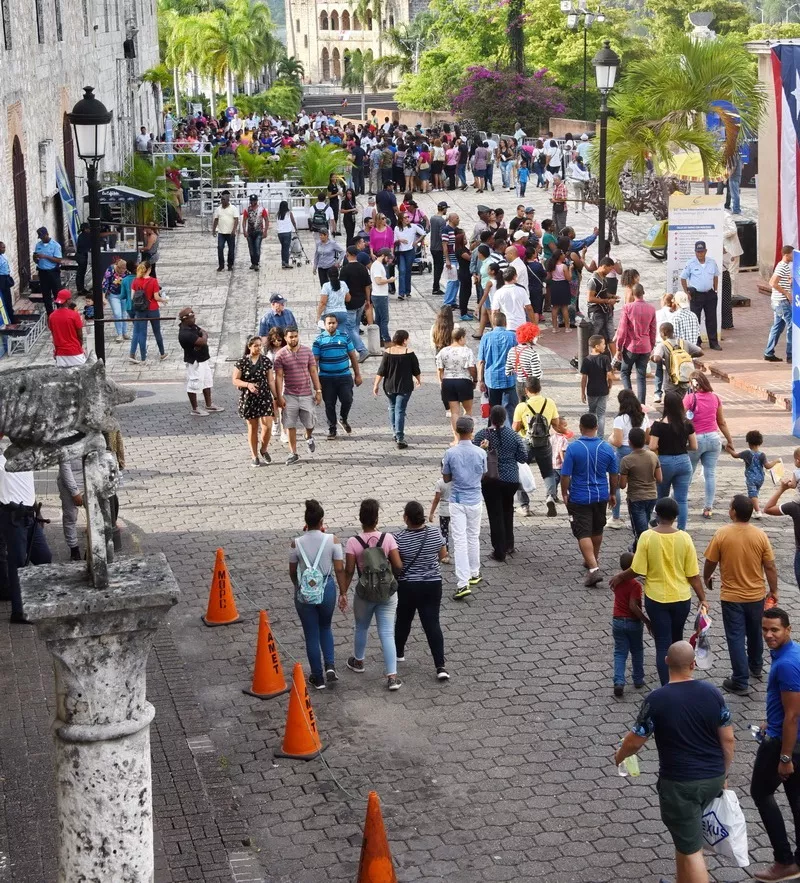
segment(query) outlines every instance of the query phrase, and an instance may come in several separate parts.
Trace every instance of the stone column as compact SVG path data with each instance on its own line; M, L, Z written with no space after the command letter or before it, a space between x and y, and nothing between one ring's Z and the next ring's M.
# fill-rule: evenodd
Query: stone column
M78 564L53 564L19 571L24 611L53 655L57 705L54 726L59 842L59 883L152 883L154 873L151 768L149 728L156 709L146 700L146 664L155 631L180 594L176 582L163 554L146 558L121 557L108 566L109 588L97 589L89 584L85 568Z

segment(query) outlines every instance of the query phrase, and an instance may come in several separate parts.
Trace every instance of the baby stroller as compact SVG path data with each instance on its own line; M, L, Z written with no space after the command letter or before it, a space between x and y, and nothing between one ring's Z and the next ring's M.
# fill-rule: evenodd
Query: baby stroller
M412 273L432 272L432 263L428 256L428 253L424 237L415 248L411 269Z
M295 231L292 235L290 247L290 258L293 265L298 267L302 264L304 258L306 266L311 262L305 252L298 234Z

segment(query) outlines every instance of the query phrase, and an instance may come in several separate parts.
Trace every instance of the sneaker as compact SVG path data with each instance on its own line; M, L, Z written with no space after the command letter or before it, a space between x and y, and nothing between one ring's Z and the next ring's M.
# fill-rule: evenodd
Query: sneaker
M763 674L761 669L757 670L749 669L750 676L754 679L759 681L763 680Z
M723 680L722 686L725 691L738 695L749 695L749 686L745 686L743 687L736 684L734 682L730 677Z
M358 673L363 673L365 670L365 665L363 660L358 660L352 656L348 658L346 663L347 667L351 670Z
M402 440L397 442L397 448L401 450L408 449L408 444L404 441Z
M635 690L636 689L642 689L646 687L646 683L644 682L640 682L642 683L634 683Z
M705 519L711 519L713 515L713 510L709 508L705 508L702 513L702 517Z
M475 319L474 315L469 313L465 313L460 316L460 321L471 321Z
M588 572L584 580L584 586L589 587L593 587L599 584L603 579L601 571L597 568Z
M190 413L193 417L204 417L208 416L206 412L203 412L197 409L194 409L190 411Z
M398 662L404 662L407 660L406 659L405 655L400 656L399 654L396 658Z
M622 519L618 518L612 518L608 523L608 527L612 529L618 530L623 528L624 526Z
M23 613L11 613L8 620L12 624L33 624L32 621L25 617Z
M337 438L337 434L334 428L333 430L329 430L329 432L327 436L326 435L326 440L334 440Z
M293 453L288 457L286 461L286 465L292 465L299 461L300 457L297 453Z
M442 681L449 680L450 676L444 667L437 667L437 680Z
M168 358L169 354L168 352L163 352L165 353L160 354L159 358L161 362L162 361L166 360Z
M222 412L226 409L223 406L212 405L206 406L205 410L210 413L215 413Z
M518 515L522 517L530 517L531 515L529 506L521 506L516 509Z
M760 510L755 510L752 515L753 518L759 520L762 518L762 514Z
M547 510L547 517L556 517L557 513L556 508L556 503L552 495L548 495L546 502Z
M452 598L455 600L459 600L473 593L469 585L464 585L466 586L457 587L456 591L453 593Z
M133 364L139 364L138 360L134 357L129 355L128 360L128 361Z
M778 357L773 354L769 355L765 355L763 360L770 362L782 362L783 360L779 357Z
M348 435L352 433L352 429L348 422L340 418L339 424L344 430Z
M483 580L482 575L478 574L469 579L469 586L476 586L480 584Z
M120 335L119 335L115 337L115 341L116 343L120 343L123 341L123 337Z
M654 398L654 403L656 404L660 404L662 403L662 399L663 397L661 393L655 393Z
M614 685L613 692L614 696L618 698L622 697L624 694L624 685Z
M267 464L271 463L271 457L269 453L265 450L260 450L260 454L265 463Z
M122 336L124 341L127 341L131 339L131 335L127 334L123 334L123 336Z
M402 683L396 675L387 676L387 685L389 691L396 691L400 689L402 685Z
M324 678L318 678L313 674L308 677L308 684L319 690L326 689L326 684Z
M368 350L365 350L360 354L358 359L359 363L363 363L368 357L369 359L370 354Z
M280 442L283 444L287 444L289 440L288 434L286 431L282 431L280 437Z
M261 462L258 457L252 459L252 466L255 467L259 467L261 466Z
M753 873L753 879L767 883L779 883L779 881L793 880L800 878L800 867L796 863L786 864L781 864L776 862L766 869L759 871Z
M314 453L316 446L315 440L313 436L306 439L306 444L309 452Z
M326 664L326 679L328 683L337 682L339 679L338 675L333 664Z

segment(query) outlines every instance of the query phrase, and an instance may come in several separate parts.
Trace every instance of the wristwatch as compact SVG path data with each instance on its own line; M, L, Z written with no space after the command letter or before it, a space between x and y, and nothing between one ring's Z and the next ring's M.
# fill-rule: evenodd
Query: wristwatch
M779 760L780 758L780 762L784 764L788 764L792 762L792 757L789 755L781 754Z

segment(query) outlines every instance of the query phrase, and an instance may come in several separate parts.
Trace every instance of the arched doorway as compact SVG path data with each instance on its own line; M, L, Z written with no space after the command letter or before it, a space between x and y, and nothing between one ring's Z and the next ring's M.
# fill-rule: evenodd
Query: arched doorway
M332 55L332 67L333 79L337 82L341 80L341 61L338 48L334 48Z
M24 156L22 150L19 137L15 136L12 149L12 170L14 202L16 222L17 258L20 287L19 292L24 291L28 288L31 276L31 254L28 224L28 204L27 185Z
M324 83L330 80L330 58L328 48L324 47L322 51L322 73L321 78Z
M326 11L322 11L320 15L320 30L328 30L328 16Z
M341 19L341 29L344 31L350 31L350 17L349 12L345 10L342 14Z
M337 31L339 30L339 17L337 11L332 11L330 18L330 30Z

